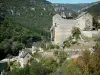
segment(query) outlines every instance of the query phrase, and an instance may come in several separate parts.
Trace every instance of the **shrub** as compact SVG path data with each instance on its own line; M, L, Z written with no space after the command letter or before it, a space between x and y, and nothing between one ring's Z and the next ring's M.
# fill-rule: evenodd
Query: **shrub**
M58 49L61 48L57 45L53 44L49 44L47 47L47 49Z
M73 27L72 30L72 35L76 40L80 38L80 33L81 35L80 29L77 27Z
M71 45L71 43L67 40L63 42L63 48L68 47L72 46Z

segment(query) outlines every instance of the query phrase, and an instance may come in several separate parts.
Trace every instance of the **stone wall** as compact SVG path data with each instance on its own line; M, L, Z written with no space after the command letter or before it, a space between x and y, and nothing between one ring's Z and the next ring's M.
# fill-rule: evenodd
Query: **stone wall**
M55 30L55 37L54 41L57 45L59 43L60 44L64 43L62 42L65 41L71 34L71 30L67 30L67 28L65 29L61 28L63 29L57 28Z
M62 44L64 40L65 41L70 35L71 37L71 31L73 27L79 27L81 31L83 30L85 30L85 28L89 30L93 29L92 28L92 22L93 24L92 19L93 19L91 15L88 13L85 12L81 14L75 19L69 19L63 18L58 14L57 13L54 17L53 15L53 24L52 28L51 32L52 30L51 34L51 38L54 38L52 39L55 44ZM86 31L86 32L83 31L82 34L87 36L88 37L92 37L93 33L89 32Z
M62 44L64 40L65 41L71 34L71 32L72 28L76 25L76 20L72 19L65 19L59 16L60 15L55 15L53 18L53 26L55 26L54 31L55 32L54 35L54 43L57 44ZM52 34L52 36L53 36L53 35Z
M81 34L87 37L93 37L98 35L98 31L81 31Z
M88 13L86 14L81 16L76 19L77 23L77 28L78 26L81 30L85 30L87 27L87 30L91 30L93 25L93 17Z
M77 23L77 26L75 26L80 28L80 30L84 30L85 26L85 20L83 20L83 17L79 17L81 18L76 19Z

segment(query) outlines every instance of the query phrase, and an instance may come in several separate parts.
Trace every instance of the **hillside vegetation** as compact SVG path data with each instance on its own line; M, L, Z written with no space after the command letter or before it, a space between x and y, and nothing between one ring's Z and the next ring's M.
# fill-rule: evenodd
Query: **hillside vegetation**
M0 59L1 59L5 57L8 57L14 55L12 56L16 56L19 52L19 50L21 50L23 48L27 47L31 47L33 42L41 41L41 37L35 33L28 29L19 25L16 23L7 19L3 21L0 25L0 56L1 54Z
M31 47L33 42L42 41L40 40L45 40L45 41L50 39L50 34L49 30L52 22L52 15L53 9L51 5L52 4L45 0L0 0L0 55L1 55L0 59L2 59L6 57L13 56L11 55L15 56L19 53L19 49L20 50L23 48L27 47Z
M17 23L18 23L23 26L28 28L40 35L43 36L47 37L45 39L48 37L49 39L49 35L47 36L48 33L51 25L52 23L53 7L52 9L51 3L47 2L49 1L43 0L12 0L14 1L10 0L0 0L0 7L3 11L4 14L4 10L6 12L5 15L8 19L12 20Z
M85 10L86 11L87 11L93 15L94 16L99 16L100 14L100 2L97 3L99 4L94 5L91 7Z

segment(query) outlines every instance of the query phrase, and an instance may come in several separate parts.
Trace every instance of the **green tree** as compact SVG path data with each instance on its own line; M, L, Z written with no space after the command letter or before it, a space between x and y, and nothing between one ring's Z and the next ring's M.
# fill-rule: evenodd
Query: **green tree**
M98 22L97 16L96 18L93 18L93 25L96 30L98 30L100 28L100 24Z
M60 51L58 54L58 56L60 64L64 62L65 61L67 57L67 53L63 51Z
M93 60L92 66L92 70L94 74L99 75L100 73L100 38L96 38L96 43L94 47L93 46L94 50L92 57L92 62Z
M29 66L25 66L25 67L21 69L19 68L15 69L10 72L7 73L7 75L30 75L30 70Z
M17 42L13 42L11 48L13 55L16 55L20 52L18 51L24 48L24 45L21 43Z
M19 24L14 22L14 21L8 19L4 19L6 20L2 21L2 23L0 23L0 52L1 50L0 54L2 55L2 58L6 57L8 54L13 55L18 55L19 51L20 50L25 47L31 47L33 42L41 41L41 36L40 36L36 33L35 33L32 31L31 30L19 25Z
M50 59L44 59L41 61L44 66L51 72L56 71L57 67L59 66L57 62L55 62L57 61L52 58L48 58Z
M45 75L49 74L49 71L46 67L34 60L31 62L30 73L30 75Z
M73 27L72 30L72 35L76 40L80 38L80 33L81 35L80 29L77 27Z
M67 40L63 42L63 49L66 47L70 47L71 45L70 41Z
M31 65L32 66L28 66L28 65L23 68L18 68L11 71L6 74L9 75L48 75L50 72L46 67L34 60L32 60Z

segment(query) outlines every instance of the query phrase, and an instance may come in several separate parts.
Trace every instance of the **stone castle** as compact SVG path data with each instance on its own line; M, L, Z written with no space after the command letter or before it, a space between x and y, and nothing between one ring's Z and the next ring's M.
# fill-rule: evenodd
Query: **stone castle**
M65 41L70 35L71 37L71 31L73 27L79 27L81 32L81 34L85 35L83 36L91 37L94 35L92 34L97 34L97 31L92 31L93 27L93 18L91 14L90 16L90 14L86 12L82 12L79 16L78 14L78 17L74 18L72 18L71 13L69 16L63 15L65 14L61 15L57 14L53 16L53 26L51 28L51 38L52 42L54 42L56 44L62 44L64 40Z

